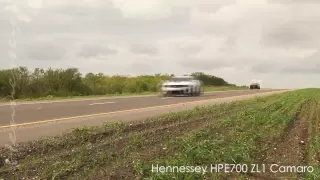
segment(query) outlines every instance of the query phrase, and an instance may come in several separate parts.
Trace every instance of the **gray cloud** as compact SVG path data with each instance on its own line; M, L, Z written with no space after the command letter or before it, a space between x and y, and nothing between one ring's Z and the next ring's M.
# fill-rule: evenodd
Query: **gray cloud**
M314 58L307 58L309 59L299 60L292 60L290 66L280 62L279 60L279 63L272 62L268 63L262 63L254 65L251 68L251 72L260 74L269 73L276 73L295 74L320 74L320 62L316 62Z
M285 67L281 69L280 68L280 72L291 73L296 73L311 74L320 74L320 66L318 65L314 66L308 67Z
M78 56L87 58L91 57L95 57L101 55L112 55L117 54L117 50L111 49L110 48L97 45L90 44L86 44L82 46L80 52L79 51Z
M261 63L263 64L257 64L252 66L251 68L251 72L256 73L266 73L279 72L279 68L277 64L269 63L271 64L265 63Z
M14 15L29 14L30 22L23 21L24 17L15 21L23 33L17 37L17 53L20 59L16 65L25 65L29 67L62 67L74 66L85 72L91 71L124 74L166 73L185 74L189 72L201 71L225 78L232 83L244 84L253 77L261 79L269 86L291 86L295 84L300 87L315 83L314 79L319 79L318 66L320 55L310 53L320 47L320 5L310 3L317 0L293 1L274 1L275 4L264 3L260 0L254 1L256 8L252 8L248 1L221 0L177 0L169 1L153 0L153 5L147 8L149 1L144 4L134 5L128 1L122 5L117 4L114 0L96 0L89 3L82 1L47 1L37 14L35 10L26 5L25 1L0 1L0 67L10 67L11 63L8 57L8 45L7 40L11 38L12 28L8 22ZM15 3L18 8L17 12L5 13L3 9L5 5ZM278 79L283 82L277 84L273 79ZM161 62L156 65L150 62ZM299 77L300 82L294 77ZM112 54L112 58L106 57Z
M24 54L25 54L27 59L34 60L46 61L57 60L63 60L67 53L67 52L63 47L56 45L52 43L46 42L39 42L32 44L32 43L23 50L25 51Z
M137 44L133 44L131 47L131 52L135 54L139 54L154 55L158 53L158 51L156 47L152 45L147 45Z
M297 28L288 25L284 25L281 27L277 27L272 30L264 35L262 41L263 42L267 45L272 46L301 46L305 46L313 42L313 38L310 34L306 33L305 33Z
M186 54L194 54L192 55L199 53L203 48L203 47L195 45L190 46L182 47L178 48L181 53Z
M178 64L185 68L189 69L193 69L199 71L203 71L203 70L207 71L208 70L212 70L222 68L232 67L230 64L222 59L221 60L215 59L205 59L193 58L189 58L182 61Z
M175 12L169 17L154 20L150 20L131 18L123 17L120 10L112 7L113 6L90 7L77 4L79 5L60 6L58 7L42 9L37 16L33 19L32 23L22 23L21 25L25 32L32 34L68 33L110 33L123 36L142 35L170 34L174 32L188 31L192 30L189 25L189 12L186 10ZM52 21L48 21L49 18Z

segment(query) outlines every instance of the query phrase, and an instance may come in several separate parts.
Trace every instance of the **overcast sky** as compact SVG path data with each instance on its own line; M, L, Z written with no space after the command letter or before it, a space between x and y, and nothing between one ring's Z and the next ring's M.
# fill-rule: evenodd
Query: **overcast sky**
M119 74L130 75L163 73L186 74L192 72L204 72L221 77L230 82L240 85L246 84L253 79L261 80L264 87L279 88L291 88L320 87L320 4L319 0L145 0L0 0L0 68L8 68L18 66L26 66L30 68L41 67L45 68L52 67L56 68L77 67L84 73L91 72L102 72L106 74ZM9 42L15 38L16 46L11 48Z

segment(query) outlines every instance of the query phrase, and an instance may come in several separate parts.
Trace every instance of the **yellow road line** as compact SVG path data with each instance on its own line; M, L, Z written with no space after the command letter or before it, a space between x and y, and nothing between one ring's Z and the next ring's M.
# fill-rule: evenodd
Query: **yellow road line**
M246 95L230 96L229 97L213 98L204 100L192 101L180 103L171 104L165 105L153 106L149 107L132 109L115 111L102 113L93 114L77 116L73 116L64 118L60 118L48 120L43 120L31 122L16 124L1 126L0 125L0 129L12 127L22 126L38 124L59 121L71 120L73 119L90 117L103 115L107 115L119 113L130 112L143 110L147 110L151 109L168 107L177 106L185 104L192 104L210 101L214 100L231 99L231 98L244 97L251 96L257 94L268 94L274 92L279 92L279 91L274 91L270 92L258 93ZM281 93L281 91L287 91L285 90L280 90Z

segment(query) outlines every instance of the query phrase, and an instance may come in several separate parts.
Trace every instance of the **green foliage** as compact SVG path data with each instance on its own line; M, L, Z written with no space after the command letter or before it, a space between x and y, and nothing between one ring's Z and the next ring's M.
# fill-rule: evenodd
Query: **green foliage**
M83 76L77 68L55 69L49 68L48 70L37 68L32 71L29 70L25 67L19 67L17 68L0 70L0 99L3 98L8 100L11 96L16 99L38 98L51 96L56 97L82 96L95 95L118 94L152 92L159 90L159 84L163 81L168 79L174 75L168 74L143 75L135 77L129 77L118 75L112 76L108 76L102 73L88 73ZM227 85L234 86L228 83L221 78L197 72L192 74L206 85L223 86ZM9 81L14 82L15 87L13 92L13 84Z
M219 77L211 76L213 75L208 75L204 73L200 72L194 72L196 73L192 73L191 75L202 81L204 85L213 85L217 86L230 85L234 86L234 84L230 84L223 79Z

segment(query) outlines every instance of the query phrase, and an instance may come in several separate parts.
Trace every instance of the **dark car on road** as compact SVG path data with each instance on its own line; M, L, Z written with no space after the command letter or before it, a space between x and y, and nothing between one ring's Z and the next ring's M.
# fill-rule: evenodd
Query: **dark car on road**
M260 84L258 83L251 83L249 88L252 89L260 89Z

